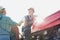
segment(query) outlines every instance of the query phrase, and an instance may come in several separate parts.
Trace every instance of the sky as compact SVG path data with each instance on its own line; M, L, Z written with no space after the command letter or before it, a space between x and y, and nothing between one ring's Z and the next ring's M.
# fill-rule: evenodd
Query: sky
M35 14L39 16L37 20L39 21L37 22L40 22L46 17L50 15L59 10L60 10L60 0L0 0L0 6L1 6L5 7L7 12L7 16L11 17L11 19L18 23L26 14L27 16L28 10L27 9L31 7L33 7L35 10Z

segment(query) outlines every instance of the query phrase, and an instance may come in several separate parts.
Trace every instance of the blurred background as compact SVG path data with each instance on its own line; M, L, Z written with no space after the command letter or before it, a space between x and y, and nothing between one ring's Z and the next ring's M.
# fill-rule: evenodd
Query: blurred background
M60 0L0 0L0 6L1 6L5 7L7 12L7 16L11 17L11 19L18 23L21 19L23 19L24 16L27 15L28 11L27 10L28 8L33 7L35 10L35 15L38 15L37 22L42 22L44 18L59 10L60 8ZM21 32L21 27L19 27L19 31Z

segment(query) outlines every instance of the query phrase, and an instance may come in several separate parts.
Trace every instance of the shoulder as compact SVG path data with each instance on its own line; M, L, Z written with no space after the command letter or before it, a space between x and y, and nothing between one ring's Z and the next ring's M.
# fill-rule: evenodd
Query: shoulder
M10 20L11 20L11 18L7 16L5 16L4 14L3 19Z
M25 15L27 16L23 16L25 17L29 17L29 15Z
M10 18L7 16L3 15L3 18Z
M25 19L29 18L29 15L27 15L24 17Z

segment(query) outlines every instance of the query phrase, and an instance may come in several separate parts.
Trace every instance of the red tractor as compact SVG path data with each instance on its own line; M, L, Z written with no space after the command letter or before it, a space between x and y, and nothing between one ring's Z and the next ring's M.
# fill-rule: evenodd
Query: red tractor
M39 24L38 27L33 26L33 27L31 31L32 32L31 36L31 40L60 40L60 10L51 15L45 18L43 23Z

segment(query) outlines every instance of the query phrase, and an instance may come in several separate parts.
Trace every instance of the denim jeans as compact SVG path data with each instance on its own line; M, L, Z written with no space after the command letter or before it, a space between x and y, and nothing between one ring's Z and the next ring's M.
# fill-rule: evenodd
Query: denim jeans
M23 36L25 36L25 40L30 40L30 38L31 28L26 28L28 27L24 28L23 26L22 31L23 31L25 35Z

